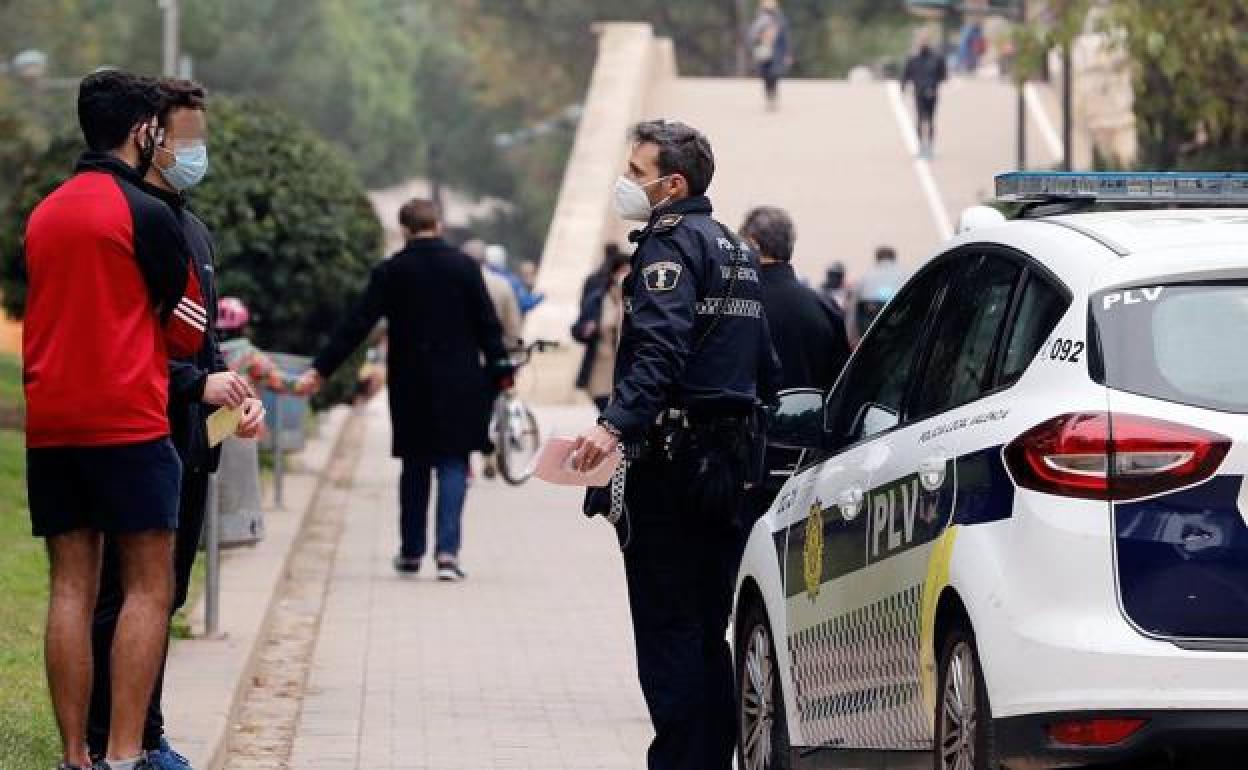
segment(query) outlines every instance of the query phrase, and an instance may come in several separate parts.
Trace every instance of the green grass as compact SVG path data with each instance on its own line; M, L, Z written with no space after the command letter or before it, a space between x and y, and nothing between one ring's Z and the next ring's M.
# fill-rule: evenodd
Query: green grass
M11 431L0 431L0 594L0 768L7 770L42 770L53 765L59 753L59 741L46 690L42 646L47 590L47 562L42 541L32 538L25 498L24 443L22 434Z
M0 406L15 407L21 403L23 399L20 358L10 354L0 354Z

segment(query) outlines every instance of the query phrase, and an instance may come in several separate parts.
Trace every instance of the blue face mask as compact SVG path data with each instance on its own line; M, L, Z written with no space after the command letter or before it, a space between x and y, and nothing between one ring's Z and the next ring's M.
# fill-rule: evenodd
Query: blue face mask
M182 147L174 151L175 161L168 169L158 169L168 184L176 190L184 191L200 183L207 173L208 167L208 158L206 144L201 142L193 145Z

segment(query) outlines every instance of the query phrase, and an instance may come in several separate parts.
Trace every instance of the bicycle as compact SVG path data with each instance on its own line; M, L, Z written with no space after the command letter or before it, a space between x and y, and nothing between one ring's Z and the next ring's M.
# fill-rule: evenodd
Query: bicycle
M541 446L541 435L537 420L531 409L520 399L514 387L501 392L494 406L490 427L490 438L495 447L495 455L500 475L510 485L517 486L526 482L534 473L534 463ZM557 349L559 345L557 341L537 340L514 351L512 362L517 371L531 362L533 355Z

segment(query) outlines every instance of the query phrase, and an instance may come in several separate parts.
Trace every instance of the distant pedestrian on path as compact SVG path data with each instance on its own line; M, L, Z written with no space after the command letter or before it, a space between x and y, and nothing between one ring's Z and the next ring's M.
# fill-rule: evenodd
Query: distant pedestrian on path
M480 265L483 278L489 296L502 326L504 346L509 350L519 349L523 339L523 318L516 294L508 280L488 267L486 260L487 245L483 240L473 238L465 242L462 247L463 252Z
M631 258L622 252L617 244L609 243L604 246L603 262L585 278L581 291L578 316L570 330L572 338L585 347L576 380L576 387L589 395L601 413L605 406L606 398L591 385L591 379L595 373L595 368L601 366L600 347L606 344L601 326L604 305L613 280L613 275L621 263L628 265ZM609 397L609 390L604 396Z
M919 154L921 158L932 159L934 136L934 119L940 87L947 78L947 69L944 57L933 50L929 43L925 41L921 43L919 51L906 62L901 83L903 90L909 84L913 84L915 91L918 141L920 146Z
M111 69L85 77L78 93L78 118L88 149L78 161L74 175L38 204L27 223L24 254L29 283L23 340L23 378L27 409L26 437L28 498L34 536L45 538L51 567L46 647L48 682L63 748L62 769L90 770L86 720L92 688L92 617L98 595L105 535L114 540L121 569L122 608L111 648L111 712L105 759L95 767L106 770L151 770L143 751L144 718L164 654L173 589L174 533L177 528L182 466L169 434L170 359L192 356L201 348L207 317L185 235L176 215L144 179L166 137L157 120L165 98L157 81Z
M426 551L427 517L432 474L436 469L438 481L436 562L438 579L454 582L466 577L460 566L461 524L471 452L489 449L487 433L491 404L513 371L503 344L501 327L477 263L443 239L440 212L433 202L417 199L400 208L399 220L407 245L373 269L365 292L296 387L304 395L315 392L367 337L380 318L388 320L388 373L394 456L403 460L400 482L401 550L394 560L394 568L403 576L416 576Z
M754 63L763 82L767 108L772 111L778 107L779 81L792 65L789 22L779 6L778 0L762 0L759 11L750 28L747 38Z
M181 227L203 292L207 326L201 347L193 356L169 362L169 416L172 440L182 464L182 472L174 552L174 597L167 614L171 615L185 604L203 526L210 473L217 469L221 452L209 446L204 419L219 408L240 408L243 414L237 435L252 438L263 426L264 408L244 379L227 370L215 337L216 297L212 235L190 209L185 193L201 181L208 168L206 138L206 99L203 89L190 81L161 80L163 105L156 121L164 133L145 178L151 193L167 205ZM102 758L106 754L111 723L113 670L110 657L124 604L123 566L117 537L106 537L100 588L93 621L94 681L88 725L88 740L93 757ZM155 770L191 770L190 765L166 741L162 705L164 667L162 662L146 713L142 746Z

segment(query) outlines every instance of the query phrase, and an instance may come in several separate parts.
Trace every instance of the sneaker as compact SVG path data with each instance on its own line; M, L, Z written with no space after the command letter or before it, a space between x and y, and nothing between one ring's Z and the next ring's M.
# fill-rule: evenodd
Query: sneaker
M393 561L393 566L397 573L402 577L415 577L419 572L422 560L418 557L406 557L398 554Z
M162 737L158 749L148 752L147 760L153 770L194 770L188 759L174 751L171 747L166 738Z
M457 582L465 579L466 575L459 566L457 560L447 559L439 559L438 564L437 577L439 581L450 582Z

